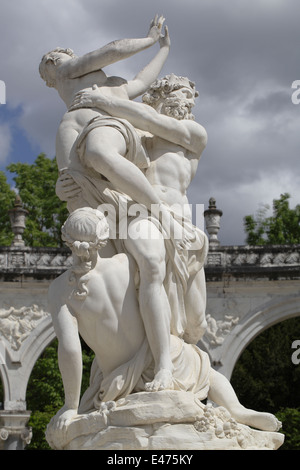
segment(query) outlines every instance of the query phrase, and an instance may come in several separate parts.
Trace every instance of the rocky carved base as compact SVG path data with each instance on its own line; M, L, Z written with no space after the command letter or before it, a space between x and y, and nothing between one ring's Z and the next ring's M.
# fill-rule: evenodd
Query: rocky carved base
M76 450L235 450L276 450L283 444L284 435L277 432L268 432L255 430L247 426L237 423L223 407L215 407L201 403L192 392L162 391L160 392L146 392L136 393L115 402L109 402L103 403L101 409L90 413L79 415L74 419L62 430L56 428L53 420L49 423L46 434L47 441L53 449Z

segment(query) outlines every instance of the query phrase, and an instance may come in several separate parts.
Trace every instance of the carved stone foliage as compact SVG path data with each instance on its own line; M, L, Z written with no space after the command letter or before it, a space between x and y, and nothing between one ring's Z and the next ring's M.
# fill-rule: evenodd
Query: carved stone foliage
M22 412L14 410L15 411L0 410L0 450L22 450L31 442L32 436L32 428L27 426L28 421L30 417L31 412L27 411Z
M235 267L243 266L264 267L280 267L289 266L291 267L300 265L300 245L281 245L283 246L271 247L256 246L252 247L242 246L232 247L220 246L214 249L212 247L207 255L206 266ZM20 268L37 272L43 269L48 271L55 270L67 270L72 264L72 254L68 250L57 248L42 248L38 249L25 247L17 250L8 248L0 250L0 268L4 269L16 269Z
M18 351L25 340L37 326L39 322L43 320L49 314L37 305L28 306L24 306L20 308L10 307L9 309L1 308L0 311L0 340L3 338L9 343L12 350Z
M12 249L8 248L0 250L0 268L3 270L20 270L25 271L38 272L41 270L54 271L61 270L65 270L72 265L72 255L68 250L56 248L33 248L26 247L19 249Z
M24 443L24 445L29 445L31 441L32 437L32 430L31 428L27 428L21 429L16 432L16 430L15 429L5 428L1 428L0 431L0 441L7 441L11 434L15 437L16 433L17 434L21 437L20 438Z
M208 341L210 348L219 346L223 343L226 336L234 327L239 322L239 317L230 315L225 315L224 320L217 320L210 315L208 313L206 317L207 321L207 329L205 333L204 342Z
M207 257L206 265L209 266L235 267L244 266L251 266L259 268L270 267L294 267L300 265L300 247L297 245L292 246L286 245L275 247L265 247L261 246L251 247L220 247L216 250L210 250Z

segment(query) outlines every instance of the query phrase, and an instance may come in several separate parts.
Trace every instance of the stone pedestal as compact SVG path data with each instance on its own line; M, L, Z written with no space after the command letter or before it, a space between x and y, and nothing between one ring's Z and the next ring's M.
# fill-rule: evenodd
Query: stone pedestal
M213 198L209 198L209 207L204 213L205 220L206 224L206 229L209 235L209 243L210 247L216 247L220 245L218 238L218 234L220 227L220 219L223 214L221 210L217 209L216 204L216 200Z
M22 237L24 231L26 227L26 216L28 215L28 211L23 208L23 204L19 195L17 195L15 201L14 208L9 211L9 214L12 230L14 234L14 239L11 245L15 247L21 247L25 245L24 241Z
M48 443L53 449L68 450L244 450L274 450L280 447L285 439L281 433L258 431L237 423L223 407L215 408L211 405L203 405L192 392L162 391L160 392L147 392L135 393L117 401L104 403L101 409L84 415L80 415L62 429L54 429L53 421L48 424L46 436Z
M31 428L28 428L27 425L31 412L29 411L14 411L0 410L0 450L24 450L25 446L29 444L31 440L32 434Z

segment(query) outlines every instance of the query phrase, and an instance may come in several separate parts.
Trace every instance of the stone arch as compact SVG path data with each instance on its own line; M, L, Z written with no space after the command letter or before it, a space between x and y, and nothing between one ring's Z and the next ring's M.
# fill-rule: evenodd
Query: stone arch
M234 368L241 354L254 339L261 333L268 328L278 323L293 317L300 316L300 295L296 296L286 297L268 302L263 307L258 310L249 312L225 339L222 347L221 360L221 364L218 370L230 380Z
M3 391L3 400L2 405L4 408L5 397L8 396L7 390L8 392L9 388L9 375L8 370L4 363L1 363L0 366L0 379Z
M19 350L15 351L12 349L10 344L3 341L5 358L4 364L0 364L0 371L4 392L4 410L18 410L22 411L26 409L26 392L29 379L34 366L37 360L47 346L52 342L55 337L55 333L53 327L50 315L47 315L43 320L39 322L35 329L33 330L22 344Z

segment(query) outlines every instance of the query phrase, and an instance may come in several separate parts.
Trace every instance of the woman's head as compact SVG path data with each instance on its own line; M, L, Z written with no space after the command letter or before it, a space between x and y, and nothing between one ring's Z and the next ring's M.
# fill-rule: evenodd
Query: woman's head
M43 56L39 66L39 70L41 78L45 81L48 87L55 87L56 83L55 74L53 70L53 65L54 67L58 64L67 59L72 59L77 57L71 49L64 49L59 47L51 51Z

